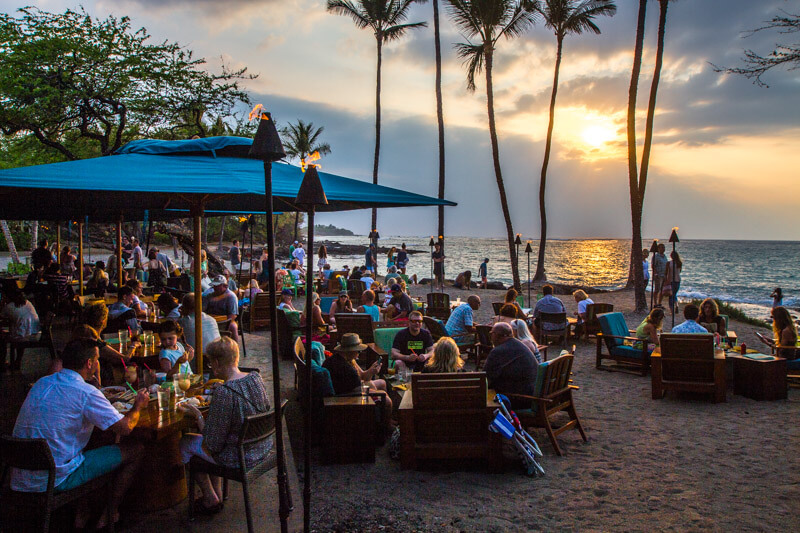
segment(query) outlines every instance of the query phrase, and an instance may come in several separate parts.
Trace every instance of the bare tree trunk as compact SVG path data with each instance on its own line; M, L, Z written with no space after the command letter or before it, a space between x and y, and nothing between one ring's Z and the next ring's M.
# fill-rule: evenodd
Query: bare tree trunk
M224 215L221 219L221 225L219 237L218 245L217 249L219 254L222 254L223 250L222 247L225 233L225 229L227 217Z
M207 247L208 243L208 217L203 217L202 239L204 245Z
M435 85L438 131L439 157L439 180L438 199L444 199L445 191L445 144L444 129L443 110L441 60L441 49L439 19L438 0L433 0L434 37L435 45ZM438 206L438 235L445 236L444 223L444 205Z
M380 98L381 94L381 76L382 54L382 47L383 35L379 33L376 35L377 41L377 67L376 90L376 114L375 125L376 135L374 156L373 177L373 184L378 184L378 174L379 166L380 146L381 102ZM371 215L371 229L377 229L377 209L373 207Z
M534 281L541 281L546 279L544 264L546 246L547 228L547 221L545 196L547 172L552 144L552 137L554 126L554 114L557 96L560 65L562 57L563 43L563 36L557 36L557 54L555 66L555 70L549 112L549 121L543 162L540 179L539 199L540 217L540 241L538 251L536 272L534 276Z
M299 212L295 212L294 229L293 238L294 236L294 241L298 241L298 236L299 216Z
M37 246L38 242L38 234L39 224L37 220L31 222L31 239L30 248L32 252Z
M513 282L513 286L519 289L521 287L514 241L515 234L514 233L500 164L499 147L497 136L493 103L492 64L493 59L492 50L490 49L485 52L485 71L487 87L487 104L490 135L495 174L500 196L501 206L506 227Z
M19 257L14 241L13 236L9 228L6 220L0 220L0 226L4 234L8 248L12 258L12 262L19 263Z

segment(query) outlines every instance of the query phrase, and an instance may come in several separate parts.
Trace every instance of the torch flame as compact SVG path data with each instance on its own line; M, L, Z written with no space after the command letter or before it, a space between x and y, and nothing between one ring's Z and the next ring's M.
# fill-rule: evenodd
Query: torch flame
M678 231L679 229L679 227L675 226L677 227L673 227L672 230L674 231Z
M255 119L259 119L270 120L262 104L257 104L251 111L249 114L249 120L251 121Z
M307 155L307 157L301 159L301 169L303 173L305 172L307 167L314 166L321 169L321 165L312 163L315 161L318 161L321 157L318 151L316 151Z

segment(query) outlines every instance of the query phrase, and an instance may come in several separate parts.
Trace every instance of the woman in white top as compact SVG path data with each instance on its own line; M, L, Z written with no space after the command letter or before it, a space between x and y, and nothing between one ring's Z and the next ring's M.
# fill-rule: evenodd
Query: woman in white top
M573 292L574 298L578 305L578 309L575 313L578 319L578 323L579 325L584 323L586 319L586 313L588 305L595 303L589 298L585 291L579 289Z
M328 262L327 259L327 250L325 245L321 245L318 250L318 261L317 263L320 276L322 276L324 267Z
M538 363L541 363L541 356L538 345L524 320L520 319L516 319L511 322L511 326L515 337L531 351Z
M10 323L8 339L13 341L29 339L37 335L40 331L39 317L33 305L25 297L22 291L17 287L16 282L5 283L3 302L4 306L0 310L0 317L7 319ZM4 342L0 354L0 370L5 367L6 351ZM19 368L19 363L21 356L12 354L12 368Z

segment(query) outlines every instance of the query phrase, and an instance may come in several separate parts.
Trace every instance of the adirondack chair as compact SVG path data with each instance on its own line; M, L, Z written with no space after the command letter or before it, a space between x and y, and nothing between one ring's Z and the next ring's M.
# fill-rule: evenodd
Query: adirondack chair
M325 316L329 314L332 303L338 298L335 296L322 296L320 299L320 307L321 313Z
M361 339L361 342L367 344L375 342L373 331L372 318L369 314L363 313L336 313L335 317L337 332L339 338L346 333L357 333Z
M354 280L356 279L347 281L348 291L349 296L353 302L357 302L360 300L361 296L366 289L366 283L360 280Z
M254 294L250 306L249 314L250 322L250 332L253 332L260 328L266 328L270 326L270 317L269 313L270 309L269 294L265 292Z
M538 367L535 387L533 396L514 394L507 394L511 398L515 398L532 401L530 409L517 409L516 412L523 426L544 428L555 451L559 457L563 454L556 437L567 430L574 428L578 430L583 440L588 441L575 408L572 391L579 388L571 384L570 376L574 358L574 345L571 353L562 355L550 361L541 363ZM554 429L551 423L551 418L562 411L567 413L569 420Z
M714 403L726 402L726 366L724 353L715 354L713 334L675 334L667 333L660 336L660 352L652 353L652 399L662 399L666 391L684 391L712 394Z
M638 367L642 376L646 376L650 369L650 353L647 347L647 342L641 342L635 337L631 336L633 332L629 330L622 313L615 312L597 315L601 331L596 334L597 343L596 354L596 369L609 369L602 366L602 359L610 359L627 366ZM603 346L607 348L607 352L603 353ZM635 347L638 341L640 347Z
M293 357L293 347L295 339L303 334L300 324L300 313L296 311L285 311L278 308L277 315L279 353L282 358L291 360Z
M384 351L387 355L382 372L386 369L395 367L395 360L390 356L394 339L398 332L399 332L406 328L394 327L389 328L378 328L374 330L374 334L375 344Z
M425 327L431 334L434 341L438 341L442 337L449 336L442 322L437 319L427 316L423 316L423 322ZM478 345L474 334L468 337L470 338L464 338L454 339L462 354L470 353L475 353Z
M446 321L449 317L451 312L449 295L446 293L427 293L427 307L426 314L429 316L441 319Z
M597 303L587 305L583 327L586 340L588 341L590 335L595 335L600 331L600 325L597 319L597 315L605 313L613 312L614 306L611 304Z
M413 374L410 393L411 407L405 399L399 410L401 433L401 466L406 469L417 469L421 460L466 459L483 459L489 461L491 452L489 426L492 411L487 408L487 382L485 373L470 373L438 374Z
M565 348L569 337L569 324L567 320L565 312L559 313L553 313L541 312L539 315L539 332L540 337L539 341L545 344L549 344L548 340L552 337L562 341L562 344ZM560 327L557 329L545 329L544 324L553 324Z
M794 387L800 385L800 345L787 347L777 346L776 349L778 357L782 357L787 359L787 383Z

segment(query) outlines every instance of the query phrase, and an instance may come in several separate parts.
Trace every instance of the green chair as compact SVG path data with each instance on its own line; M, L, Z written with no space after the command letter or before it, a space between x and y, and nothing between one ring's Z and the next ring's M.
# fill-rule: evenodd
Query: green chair
M647 342L641 342L635 337L631 336L632 332L628 328L622 313L617 312L596 315L601 329L597 334L596 369L602 369L602 359L609 359L641 369L641 375L646 376L650 369L650 353L647 348ZM607 352L603 353L602 348L605 344ZM636 342L642 347L633 347Z
M297 290L298 288L295 282L294 278L290 273L283 278L283 288L288 288L292 290L295 298L297 297Z
M395 328L380 328L374 330L374 336L375 344L388 354L388 367L390 368L394 367L395 360L390 356L394 339L397 333L406 328L393 327Z

